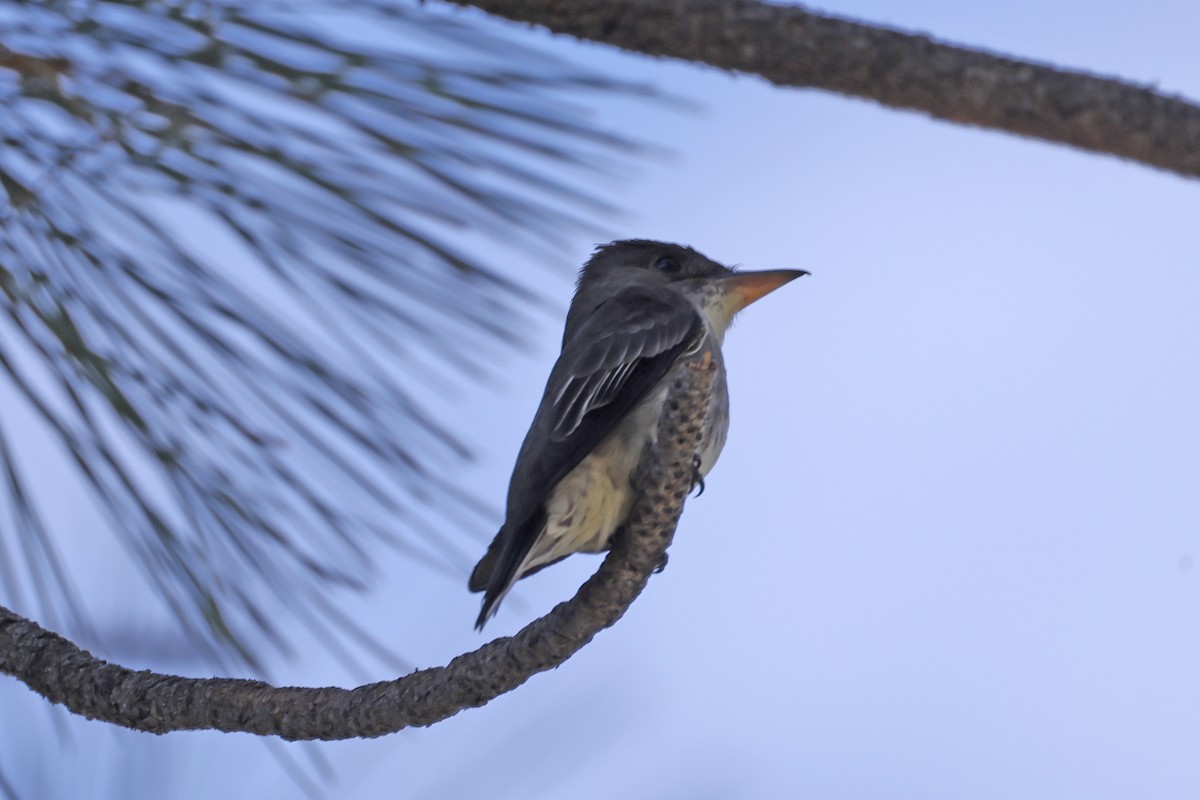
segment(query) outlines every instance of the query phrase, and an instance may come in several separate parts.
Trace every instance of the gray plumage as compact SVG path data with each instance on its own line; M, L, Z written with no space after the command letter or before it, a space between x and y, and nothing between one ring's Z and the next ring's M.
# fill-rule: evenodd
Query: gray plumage
M473 573L468 588L486 593L476 627L481 628L515 581L576 551L597 552L607 549L613 532L624 522L635 498L631 482L648 447L655 441L669 374L680 359L708 350L718 365L697 469L702 477L712 468L724 443L728 427L728 398L720 344L736 310L804 272L737 273L684 246L645 240L626 240L599 247L582 269L566 323L561 354L553 368L536 415L521 448L509 486L506 521Z

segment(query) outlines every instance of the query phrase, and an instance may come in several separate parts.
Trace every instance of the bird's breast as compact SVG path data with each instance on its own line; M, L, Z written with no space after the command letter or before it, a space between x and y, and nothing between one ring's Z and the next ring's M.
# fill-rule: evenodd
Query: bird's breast
M521 569L522 573L575 552L599 552L607 549L611 536L629 515L635 496L632 481L639 471L641 461L656 443L659 424L673 375L669 375L616 425L616 429L557 484L546 500L546 524ZM706 343L718 365L702 436L700 473L704 476L712 469L724 445L728 429L728 396L724 368L718 345Z
M704 477L712 469L720 455L726 442L729 428L729 399L725 366L719 344L710 337L706 345L716 365L716 370L713 380L708 412L703 429L700 456L700 472Z

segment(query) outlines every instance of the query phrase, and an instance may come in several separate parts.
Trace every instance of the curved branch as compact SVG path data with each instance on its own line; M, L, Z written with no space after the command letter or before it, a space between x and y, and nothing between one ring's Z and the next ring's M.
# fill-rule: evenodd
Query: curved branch
M809 12L797 7L764 4L753 0L447 0L514 20L538 24L552 31L645 54L699 62L732 71L756 74L778 85L817 88L873 100L888 106L919 111L946 120L1009 132L1123 157L1191 177L1200 176L1200 105L1130 83L937 42L931 38Z
M421 670L399 679L355 688L278 688L259 681L235 679L196 679L135 671L100 660L63 638L0 606L0 670L21 680L48 699L86 717L154 733L196 729L246 732L292 739L336 739L379 736L412 726L427 726L514 689L536 673L558 666L621 617L639 594L670 543L692 480L692 457L697 450L715 367L706 356L677 369L659 432L659 442L640 481L641 489L629 522L595 575L574 596L512 637L502 637L451 661L447 666Z

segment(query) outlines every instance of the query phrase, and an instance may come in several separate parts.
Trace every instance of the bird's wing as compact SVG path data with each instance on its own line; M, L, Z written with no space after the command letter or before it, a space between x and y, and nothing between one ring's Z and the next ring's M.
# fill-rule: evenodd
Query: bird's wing
M509 522L518 522L533 511L528 504L513 501L542 495L531 502L538 505L560 480L609 435L631 409L659 383L682 353L695 345L704 334L704 323L693 305L677 292L661 289L631 288L616 294L600 305L570 338L553 369L531 430L515 466L509 501Z
M519 455L510 486L507 519L489 553L499 547L499 552L479 564L470 586L500 595L517 577L515 573L540 531L544 500L558 483L611 433L629 411L663 379L681 355L697 345L704 335L705 324L694 306L677 292L666 289L633 288L617 293L600 305L572 334L553 369L535 419Z
M647 392L664 377L681 352L694 345L703 332L703 322L692 304L675 292L631 289L617 295L601 306L585 322L562 354L548 384L538 415L547 413L552 421L551 436L554 442L581 442L598 443Z

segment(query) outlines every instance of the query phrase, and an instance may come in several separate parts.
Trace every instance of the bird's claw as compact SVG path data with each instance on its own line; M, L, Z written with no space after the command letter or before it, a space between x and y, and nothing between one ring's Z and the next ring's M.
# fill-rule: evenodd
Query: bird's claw
M693 455L692 466L692 489L698 489L695 496L698 497L704 493L705 487L705 483L700 469L702 462L699 455Z
M664 552L661 557L657 565L653 570L653 574L658 574L662 573L665 569L667 565L668 561L668 555Z

